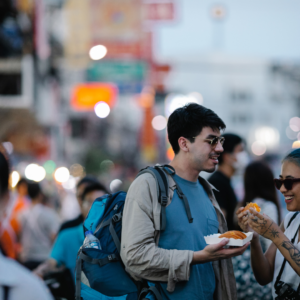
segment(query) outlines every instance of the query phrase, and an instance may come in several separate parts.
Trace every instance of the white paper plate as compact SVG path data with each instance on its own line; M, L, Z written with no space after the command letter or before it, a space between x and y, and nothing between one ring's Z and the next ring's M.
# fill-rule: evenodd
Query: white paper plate
M242 246L246 244L248 242L252 240L253 236L253 232L244 233L248 237L244 239L238 239L230 238L228 243L227 246ZM207 244L217 244L221 242L221 241L226 238L220 238L218 237L222 234L215 234L207 236L204 237Z

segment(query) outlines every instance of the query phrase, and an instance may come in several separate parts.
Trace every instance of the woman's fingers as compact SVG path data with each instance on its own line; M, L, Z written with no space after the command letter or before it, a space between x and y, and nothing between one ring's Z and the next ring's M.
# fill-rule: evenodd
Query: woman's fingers
M254 209L252 208L250 208L250 211L252 215L260 219L263 219L263 216L258 212Z

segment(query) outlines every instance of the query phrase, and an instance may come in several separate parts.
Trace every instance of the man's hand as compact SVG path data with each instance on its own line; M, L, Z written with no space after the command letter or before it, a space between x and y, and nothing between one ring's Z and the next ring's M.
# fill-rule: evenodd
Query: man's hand
M229 248L225 249L224 246L228 245L229 239L224 239L219 243L206 246L203 250L195 252L194 253L193 257L192 264L197 264L204 263L217 260L230 258L236 256L241 255L246 249L249 246L250 242L246 243L243 247Z

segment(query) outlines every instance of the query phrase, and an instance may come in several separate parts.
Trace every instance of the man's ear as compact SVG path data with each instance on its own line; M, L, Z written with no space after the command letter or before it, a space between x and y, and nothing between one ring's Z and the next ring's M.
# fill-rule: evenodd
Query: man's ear
M187 139L183 137L180 137L178 140L179 147L182 151L187 152L189 152L188 143Z

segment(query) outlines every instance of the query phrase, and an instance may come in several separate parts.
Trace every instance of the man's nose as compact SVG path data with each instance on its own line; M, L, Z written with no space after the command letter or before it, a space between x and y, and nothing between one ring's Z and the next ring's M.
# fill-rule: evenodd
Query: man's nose
M217 152L223 152L224 150L224 149L220 141L219 140L214 150Z

